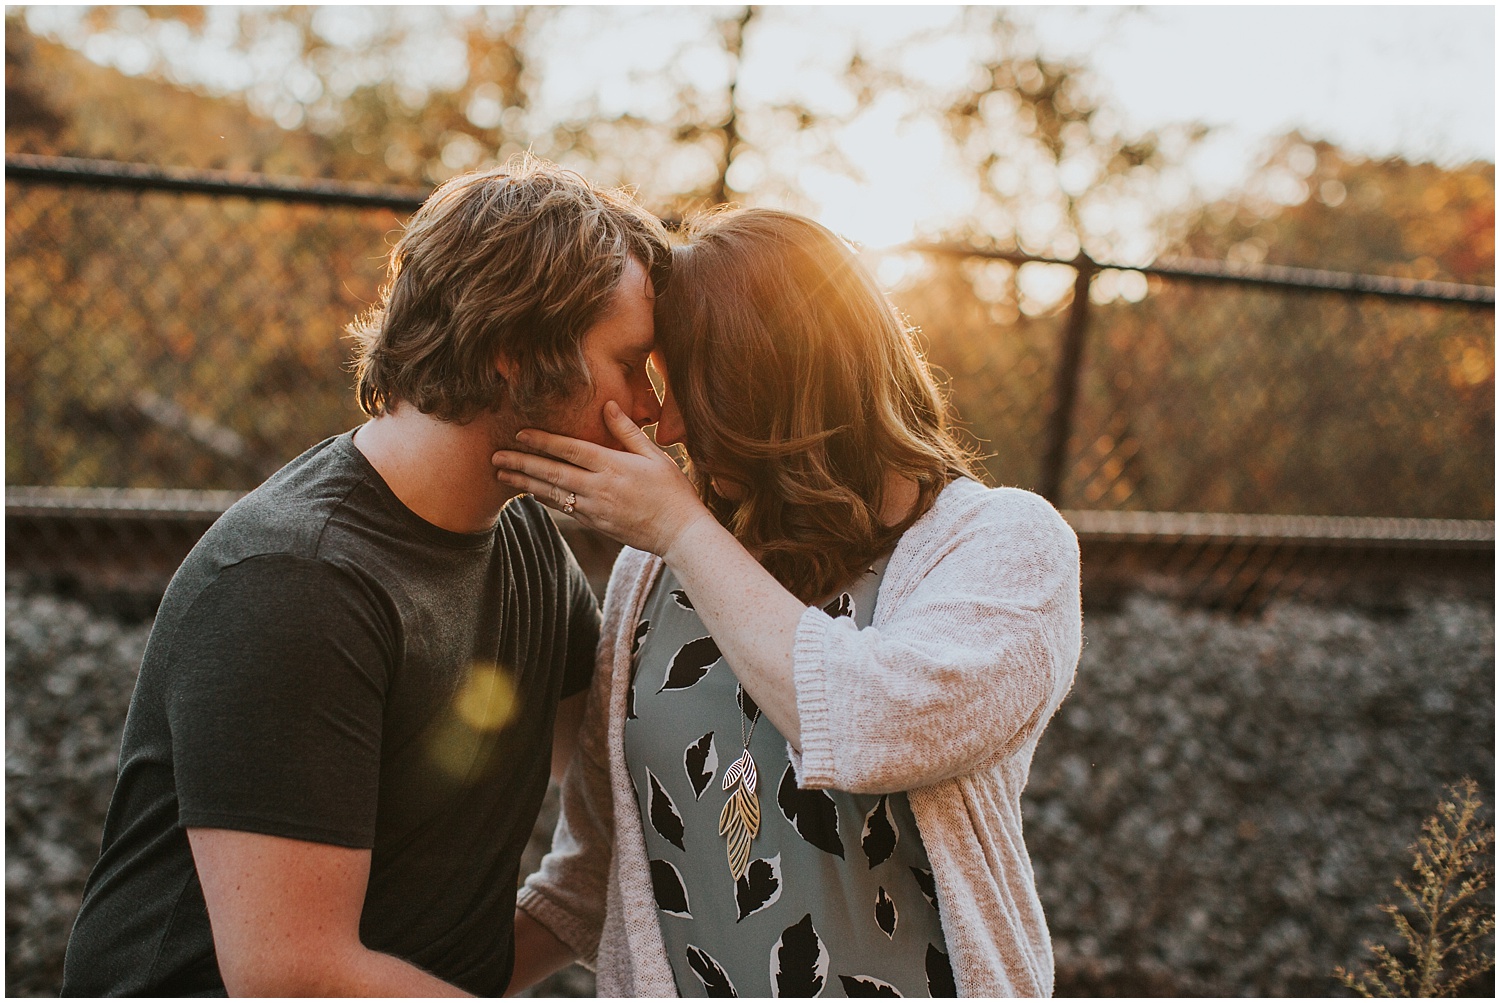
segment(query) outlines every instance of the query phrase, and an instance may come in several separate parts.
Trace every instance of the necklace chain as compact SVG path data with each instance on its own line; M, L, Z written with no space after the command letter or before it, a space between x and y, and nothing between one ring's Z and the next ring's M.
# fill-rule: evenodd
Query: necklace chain
M757 704L755 713L751 720L748 735L745 730L743 707L742 701L736 700L741 711L739 723L743 749L748 750L756 726L761 716L761 710ZM743 684L740 684L740 695L744 695Z

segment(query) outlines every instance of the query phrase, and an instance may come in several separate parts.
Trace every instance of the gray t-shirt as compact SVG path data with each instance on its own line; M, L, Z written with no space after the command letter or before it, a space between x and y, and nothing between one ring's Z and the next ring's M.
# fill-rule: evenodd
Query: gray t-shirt
M514 499L490 532L452 533L420 519L399 501L345 433L310 449L226 512L194 548L170 584L154 625L125 725L117 784L106 822L101 857L90 877L65 958L65 995L187 995L224 993L203 898L184 828L217 827L373 850L360 934L366 947L396 955L480 996L503 993L511 974L513 911L519 863L546 788L556 704L589 686L599 628L599 609L585 578L544 509L532 499Z
M636 792L665 948L682 996L952 996L956 994L939 918L930 865L905 794L869 795L798 789L783 736L747 697L670 570L662 569L638 624L625 731L625 760ZM751 846L749 870L737 881L733 878L719 821L728 797L722 778L743 752L745 736L757 770L760 828ZM869 626L885 563L883 558L824 607L831 615L849 615L862 627Z

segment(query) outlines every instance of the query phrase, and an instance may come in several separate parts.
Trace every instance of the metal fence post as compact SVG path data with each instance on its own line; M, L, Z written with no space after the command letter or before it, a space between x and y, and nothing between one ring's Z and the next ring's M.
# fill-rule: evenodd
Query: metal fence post
M1076 273L1073 296L1068 321L1063 333L1052 396L1053 407L1048 419L1047 443L1041 472L1040 493L1055 505L1061 506L1068 444L1071 433L1076 395L1087 331L1090 284L1099 266L1081 250L1072 263Z

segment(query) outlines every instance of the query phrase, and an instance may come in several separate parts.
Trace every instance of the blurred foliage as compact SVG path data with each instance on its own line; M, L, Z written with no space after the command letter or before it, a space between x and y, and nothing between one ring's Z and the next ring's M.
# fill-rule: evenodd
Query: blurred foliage
M1134 133L1123 129L1084 64L1046 59L1002 9L966 9L960 27L971 73L937 82L913 76L902 52L853 47L822 103L750 97L738 86L746 59L775 44L783 13L745 6L690 12L708 31L682 34L649 87L657 105L625 106L602 92L556 122L537 113L536 53L561 15L556 8L473 9L293 8L109 8L87 13L87 37L139 42L141 74L120 73L28 31L22 15L6 14L7 150L400 184L431 183L528 146L607 183L637 181L646 203L667 216L728 199L807 208L783 154L793 149L854 178L860 170L839 144L839 130L885 99L939 122L976 195L971 215L944 237L1058 257L1134 261L1181 255L1493 284L1494 167L1360 160L1329 144L1292 134L1275 147L1243 193L1209 204L1184 202L1183 159L1204 131L1193 124ZM7 483L246 487L312 442L356 423L342 326L374 298L398 219L390 212L7 183ZM1493 516L1494 338L1491 311L1146 279L1133 272L1097 274L1062 505L1083 507L1468 517ZM1074 273L1068 266L874 256L940 370L996 481L1035 488ZM208 42L282 54L280 68L221 94L176 80L171 53ZM416 79L404 71L414 44L439 55L444 76ZM587 31L607 31L612 12L585 11Z
M1138 507L1287 513L1492 518L1494 510L1494 311L1359 297L1153 281L1139 304L1118 296L1093 315L1072 489L1091 505L1104 482L1084 465L1112 442L1129 442ZM1294 134L1277 143L1240 197L1215 203L1189 216L1168 255L1293 265L1493 285L1494 168L1490 163L1454 167L1356 159Z
M365 7L330 24L325 7L225 7L216 11L219 42L244 52L265 51L282 66L273 77L246 91L217 94L168 82L168 50L203 40L213 27L204 7L90 7L85 22L91 37L127 37L145 48L145 65L160 72L128 75L81 58L77 51L33 35L15 9L7 9L7 150L398 184L434 183L527 146L520 126L531 85L522 48L528 32L547 15L547 8L472 9L451 14L444 24L461 72L456 86L418 86L394 73L409 46L436 44L398 8Z
M724 204L772 204L796 211L812 208L797 182L793 164L811 161L851 177L858 172L841 150L835 134L872 105L877 93L861 83L857 49L845 75L821 81L826 92L818 101L805 94L748 98L740 85L747 58L765 52L775 59L774 40L763 33L767 14L761 6L721 6L695 12L688 8L636 8L629 14L651 27L651 19L704 17L701 31L685 33L682 42L662 43L667 53L647 79L633 79L644 95L622 106L617 95L603 88L557 122L536 122L532 147L542 155L578 169L601 183L632 186L646 203L668 220ZM595 8L591 27L606 33L618 12Z
M1160 280L1105 270L1094 279L1087 343L1061 504L1076 507L1345 515L1494 518L1494 311L1363 297ZM1292 265L1491 285L1494 279L1494 165L1449 166L1351 157L1330 144L1291 134L1275 145L1241 196L1215 202L1162 225L1178 235L1163 255ZM930 340L930 356L950 374L952 391L997 480L1034 488L1059 334L1071 305L1071 270L1042 265L937 261L897 299ZM1063 272L1052 303L1029 302L1022 277L1027 270Z
M31 34L17 15L8 11L6 19L6 152L55 155L167 164L174 166L287 174L301 173L316 163L314 136L292 133L253 115L235 95L211 99L160 80L126 75L87 60L71 49Z
M1235 262L1309 266L1342 271L1374 273L1416 279L1488 285L1494 282L1495 172L1493 163L1473 163L1448 167L1393 158L1378 161L1351 156L1329 142L1308 139L1295 132L1279 140L1242 193L1191 212L1182 226L1184 235L1171 253Z
M205 196L6 184L6 483L159 487L247 488L318 439L358 422L341 327L373 300L384 273L385 240L399 222L389 211L340 209ZM303 173L325 161L320 139L260 120L235 98L215 98L96 66L69 49L35 37L7 18L7 152L62 154L224 169Z

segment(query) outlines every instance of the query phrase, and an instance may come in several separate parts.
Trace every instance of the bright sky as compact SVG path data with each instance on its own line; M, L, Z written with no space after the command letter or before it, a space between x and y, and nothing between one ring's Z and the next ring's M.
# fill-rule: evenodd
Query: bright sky
M1275 137L1294 129L1368 155L1458 162L1495 157L1495 15L1493 6L1344 6L1048 6L1013 8L1016 18L1031 25L1045 55L1078 57L1092 67L1102 91L1132 129L1196 120L1215 127L1188 164L1188 182L1203 195L1217 196L1241 184ZM901 243L923 224L964 213L968 195L952 182L931 123L902 122L903 108L889 103L876 109L845 136L843 146L862 169L861 180L813 167L801 168L797 178L823 221L856 240L877 247ZM749 35L741 93L751 100L832 94L825 74L846 62L854 40L906 48L913 54L907 69L937 81L964 64L962 45L908 43L923 31L953 24L954 7L841 6L769 9ZM702 23L670 7L569 11L556 28L560 44L547 48L544 98L559 107L590 93L629 95L662 56L702 32ZM604 17L613 18L614 31L598 30Z
M1241 183L1273 137L1295 128L1372 156L1394 154L1452 162L1495 158L1495 15L1493 6L1332 6L1013 7L1017 19L1032 26L1045 55L1079 57L1094 69L1100 88L1131 129L1198 120L1216 127L1188 164L1182 186L1212 197ZM857 179L799 159L795 149L769 151L769 161L748 157L731 180L748 188L770 166L792 174L824 223L873 248L900 243L925 227L965 214L971 199L944 158L935 125L903 117L909 109L897 98L878 105L840 137L840 145L861 170ZM724 78L724 59L710 43L705 10L679 7L591 8L569 8L546 29L534 67L543 83L537 112L564 111L581 99L597 95L606 110L663 108L671 96L660 71L665 60L711 87ZM839 6L767 8L749 33L740 93L749 102L796 98L837 109L841 89L835 82L856 41L900 54L906 71L939 83L965 66L964 38L954 33L924 42L922 33L952 25L960 14L953 6ZM237 61L212 46L185 54L179 74L230 88L268 80L294 94L296 83L279 70L275 52ZM441 86L464 57L431 34L418 33L407 80ZM125 38L86 49L90 57L128 69L141 52ZM27 17L37 29L63 28L78 17L77 9L31 9ZM327 23L357 41L362 13L353 7L327 12ZM416 23L439 16L429 8L400 12Z
M1039 33L1050 47L1086 57L1132 122L1144 126L1194 118L1218 127L1219 134L1196 172L1207 185L1235 185L1265 138L1296 128L1370 155L1400 154L1443 161L1495 160L1495 10L1493 6L1157 6L1111 20L1101 8L1056 8L1037 12Z

